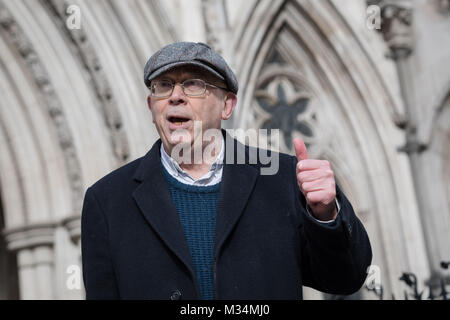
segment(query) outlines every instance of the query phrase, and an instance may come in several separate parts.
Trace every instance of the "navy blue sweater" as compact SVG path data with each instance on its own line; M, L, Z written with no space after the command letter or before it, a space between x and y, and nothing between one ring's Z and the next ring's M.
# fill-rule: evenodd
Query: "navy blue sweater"
M220 187L220 183L212 186L196 186L184 184L180 182L173 177L164 169L165 176L168 183L170 192L180 220L190 251L199 284L202 299L209 300L214 298L212 279L212 267L217 203Z

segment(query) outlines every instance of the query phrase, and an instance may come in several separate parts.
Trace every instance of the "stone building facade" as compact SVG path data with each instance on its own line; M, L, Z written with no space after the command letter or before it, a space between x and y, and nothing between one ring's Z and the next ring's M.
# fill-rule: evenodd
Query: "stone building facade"
M170 0L0 0L0 299L83 299L84 293L80 276L80 216L83 197L87 187L112 170L146 153L157 138L146 103L147 90L143 83L143 66L150 55L165 44L180 40L205 42L223 54L237 75L240 84L239 101L232 119L223 125L227 128L280 129L279 150L293 154L292 138L302 136L308 145L310 156L329 160L341 185L367 229L373 246L374 278L379 276L386 296L403 297L405 285L398 280L402 272L414 272L421 286L450 276L439 263L450 259L450 0ZM305 287L305 299L333 298ZM363 289L355 298L374 299L374 294Z

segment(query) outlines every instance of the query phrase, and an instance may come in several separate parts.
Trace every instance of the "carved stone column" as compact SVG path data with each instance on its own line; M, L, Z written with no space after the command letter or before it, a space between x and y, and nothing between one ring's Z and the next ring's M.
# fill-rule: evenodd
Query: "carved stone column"
M379 30L382 34L384 39L388 45L389 51L386 56L396 61L402 95L405 104L406 114L406 118L395 123L401 128L407 129L407 139L410 143L404 148L410 151L423 151L424 147L419 144L415 136L416 130L416 124L412 117L413 115L411 111L412 103L410 96L412 85L410 81L409 68L408 66L409 58L413 53L413 33L412 29L413 17L413 12L411 0L367 0L368 5L376 5L380 7L381 15L381 29Z
M8 249L17 252L17 259L19 279L20 294L20 298L25 300L46 299L55 299L54 276L54 255L53 250L54 232L55 226L52 224L39 224L13 230L8 230L4 233L8 244Z
M403 100L405 104L406 116L403 122L396 124L405 130L406 142L404 146L399 147L398 151L407 153L410 161L417 202L419 208L422 227L427 251L428 263L430 267L431 277L428 282L437 287L439 286L440 270L440 260L445 259L441 253L448 244L441 243L440 237L436 233L435 227L439 222L441 213L432 210L432 196L427 188L429 178L426 172L427 166L424 155L429 147L427 142L420 138L418 134L418 129L422 122L418 115L420 114L417 110L424 107L416 104L413 98L414 94L414 69L411 58L414 53L413 18L413 0L368 0L368 5L378 5L381 10L382 25L380 30L390 50L388 57L395 60L397 68ZM446 11L447 0L438 1L440 11Z

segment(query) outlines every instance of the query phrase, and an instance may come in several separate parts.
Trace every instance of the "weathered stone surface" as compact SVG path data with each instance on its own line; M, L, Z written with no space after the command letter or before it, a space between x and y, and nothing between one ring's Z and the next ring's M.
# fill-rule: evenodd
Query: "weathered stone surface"
M311 156L325 158L332 163L338 181L366 226L372 241L374 254L373 264L379 266L386 296L403 297L404 286L397 280L403 271L416 272L421 283L438 274L440 260L450 260L450 83L449 0L443 0L360 0L247 0L182 0L14 1L0 0L0 163L0 186L4 223L1 243L17 256L20 298L25 299L83 299L83 289L68 289L67 279L80 266L79 225L83 193L93 182L120 165L143 155L158 137L145 102L148 93L143 83L143 66L150 55L163 45L178 40L206 42L222 53L236 73L240 84L239 101L233 119L223 124L227 128L280 128L280 140L270 146L293 154L291 139L300 135L307 143ZM380 5L382 31L367 29L367 5ZM81 29L67 29L68 4L80 7ZM323 294L305 288L305 298L324 299ZM363 290L358 298L373 299L374 295ZM11 296L0 290L0 297Z

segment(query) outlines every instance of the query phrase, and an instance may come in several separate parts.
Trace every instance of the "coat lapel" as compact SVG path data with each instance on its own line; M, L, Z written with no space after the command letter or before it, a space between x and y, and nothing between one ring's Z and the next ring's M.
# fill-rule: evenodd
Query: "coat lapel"
M226 139L232 139L234 152L234 163L225 163L223 171L221 189L218 202L216 221L216 231L214 255L217 259L221 248L233 229L240 217L254 187L260 171L255 167L248 164L237 164L236 158L237 154L237 146L239 143L226 133ZM227 142L227 148L230 146ZM228 149L224 150L226 154ZM225 153L225 159L227 158Z
M134 178L142 183L134 191L133 196L147 221L165 243L186 266L195 280L196 278L192 260L187 242L184 236L184 232L182 227L165 178L162 170L163 170L160 158L160 151L161 141L159 140L152 148L142 160Z
M145 218L165 243L187 267L194 279L196 277L188 245L165 178L160 158L160 151L161 141L159 140L142 160L135 174L135 180L142 182L134 191L133 196ZM241 216L255 185L259 172L257 168L248 164L237 164L236 155L238 142L226 134L226 139L232 139L234 151L234 163L225 163L222 178L222 183L218 200L216 222L216 230L214 250L214 256L218 257L221 248ZM224 155L226 160L227 148Z

